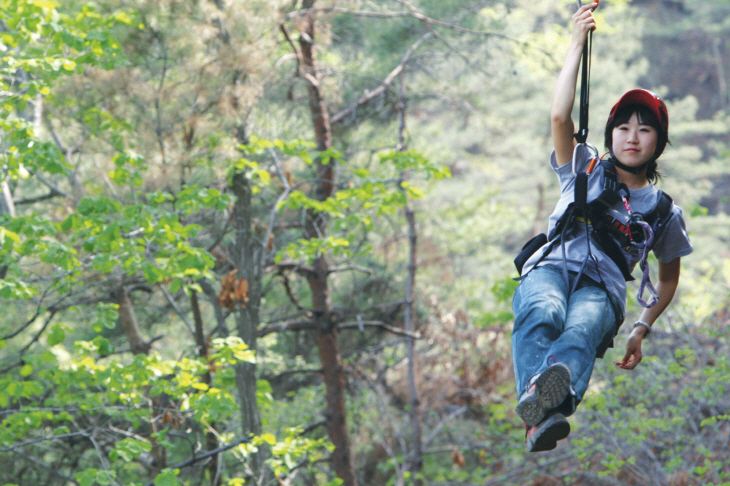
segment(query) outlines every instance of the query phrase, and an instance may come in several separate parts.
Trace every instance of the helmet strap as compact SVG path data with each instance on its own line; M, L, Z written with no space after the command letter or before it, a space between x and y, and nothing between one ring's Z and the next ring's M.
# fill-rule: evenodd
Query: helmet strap
M641 165L636 167L631 167L624 164L619 161L615 156L612 150L610 152L610 161L614 163L615 166L627 172L634 174L639 174L647 168L650 163L656 160L656 158L652 158Z
M653 161L650 160L639 166L635 167L631 167L623 164L616 159L612 160L616 166L622 169L633 174L639 174Z

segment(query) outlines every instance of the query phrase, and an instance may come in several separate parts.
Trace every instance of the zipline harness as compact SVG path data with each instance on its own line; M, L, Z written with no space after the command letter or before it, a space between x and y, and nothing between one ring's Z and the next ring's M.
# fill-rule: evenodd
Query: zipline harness
M524 264L538 249L548 245L532 268L536 267L550 252L560 242L563 256L563 275L565 282L569 282L567 259L565 248L566 233L573 228L583 226L586 236L586 256L570 290L571 294L575 291L589 260L593 261L598 273L601 287L605 288L597 260L592 252L591 241L607 255L618 267L626 281L634 280L625 255L622 250L629 250L633 246L639 250L642 278L637 296L638 303L647 308L655 305L658 300L658 294L649 277L648 255L671 214L672 198L660 189L660 198L655 208L647 215L632 211L629 201L630 192L627 186L619 181L615 163L611 160L600 160L597 148L587 142L589 102L590 66L592 35L591 31L584 46L582 60L579 129L574 135L577 142L572 158L572 172L575 177L574 200L565 210L548 236L541 234L528 241L514 262L520 274ZM601 194L588 202L588 178L599 164L603 171L603 185ZM589 150L593 155L585 172L576 172L577 151L581 146ZM629 216L626 222L624 216L614 208L621 201ZM645 289L651 294L649 302L644 301L642 297ZM526 274L517 279L523 279Z

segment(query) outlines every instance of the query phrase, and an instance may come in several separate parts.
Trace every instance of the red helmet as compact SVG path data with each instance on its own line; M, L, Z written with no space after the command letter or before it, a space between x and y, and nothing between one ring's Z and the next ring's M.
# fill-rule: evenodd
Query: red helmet
M610 123L620 107L632 104L639 104L647 107L654 113L659 121L664 132L668 133L668 112L665 104L661 98L656 94L650 91L642 89L636 89L626 92L612 108L609 115L608 122Z
M642 89L634 89L625 93L613 107L610 112L607 123L610 124L618 110L625 106L633 104L638 104L646 107L654 113L658 120L663 133L659 140L664 141L657 148L656 158L663 152L664 147L668 138L668 113L666 105L658 95L650 91Z

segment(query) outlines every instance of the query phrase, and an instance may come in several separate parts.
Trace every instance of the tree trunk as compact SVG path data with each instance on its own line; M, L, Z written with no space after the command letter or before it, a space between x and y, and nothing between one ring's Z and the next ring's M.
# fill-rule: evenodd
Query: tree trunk
M409 394L409 415L411 427L412 442L407 467L414 486L422 486L423 482L419 476L423 466L423 454L422 435L420 417L420 401L416 384L417 378L417 365L415 359L415 345L413 319L414 296L417 267L417 229L415 213L412 202L407 196L405 188L400 183L399 186L406 196L407 201L404 211L408 227L409 252L408 275L406 284L405 299L404 328L409 335L407 346ZM400 107L399 150L403 152L406 150L405 132L406 124L405 120L407 101L405 95L405 82L401 73L400 78ZM407 177L407 172L403 171L399 180L405 181Z
M307 279L312 295L312 307L318 326L317 342L323 371L326 390L326 405L325 418L328 435L335 448L331 460L333 469L346 486L358 486L351 454L347 427L345 397L345 376L339 346L336 323L331 320L331 305L328 284L329 270L326 255L320 255L314 262L314 272L308 274ZM301 70L300 75L307 83L310 112L313 123L317 150L322 151L332 148L332 136L327 106L321 91L321 85L316 69L314 46L315 32L315 13L313 9L316 0L304 0L303 8L308 10L302 21L302 31L299 42L301 50ZM334 163L324 164L318 159L316 163L317 179L313 188L313 197L320 201L324 201L332 195L334 187ZM310 210L307 215L305 227L305 237L310 238L324 237L327 229L327 218Z
M257 349L257 329L259 321L259 309L261 294L262 265L261 256L263 249L253 233L252 194L251 188L245 173L237 173L232 180L232 190L237 199L233 212L233 222L236 234L235 248L233 254L233 262L236 268L237 278L247 281L248 291L243 302L238 302L235 307L236 325L239 336L254 353ZM261 422L256 399L257 395L257 386L256 365L252 363L237 363L236 368L236 383L239 395L242 428L244 436L251 434L260 435L262 430ZM259 448L261 452L251 455L251 468L256 481L261 481L265 473L263 467L263 449Z
M135 311L127 289L122 285L114 292L114 296L119 306L119 311L120 323L130 345L131 352L135 355L140 354L148 355L151 349L151 344L143 339L139 326ZM152 436L150 439L152 446L151 454L153 458L153 464L154 468L150 474L153 478L163 470L167 465L166 448L162 445ZM152 398L151 421L152 432L156 433L160 432L159 422L154 418L164 409L164 403L166 399L164 395L158 395Z
M209 352L208 343L205 337L202 315L200 308L197 292L194 289L191 294L191 307L194 320L195 332L195 338L198 355L208 361ZM211 482L211 486L217 486L221 484L220 466L219 455L211 456L211 461L206 467L209 473ZM209 430L206 434L206 450L211 451L218 449L219 443L216 434ZM212 385L212 373L208 371L202 375L202 382L208 385ZM213 422L209 424L211 429L215 429L217 423Z
M141 333L133 306L127 290L122 284L115 292L114 296L119 306L118 312L120 319L120 323L127 339L130 345L131 352L135 355L140 354L148 354L150 350L150 344L145 341Z
M0 216L4 214L8 214L12 217L15 217L15 210L12 193L6 178L0 184ZM4 279L7 273L8 266L3 264L0 268L0 279Z

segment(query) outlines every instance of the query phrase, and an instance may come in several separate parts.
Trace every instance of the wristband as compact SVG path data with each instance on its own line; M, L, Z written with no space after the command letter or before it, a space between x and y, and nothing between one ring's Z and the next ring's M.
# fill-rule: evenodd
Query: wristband
M646 332L644 336L648 336L651 333L652 329L650 325L640 320L638 321L636 321L633 327L636 328L637 326L641 326L646 328Z

